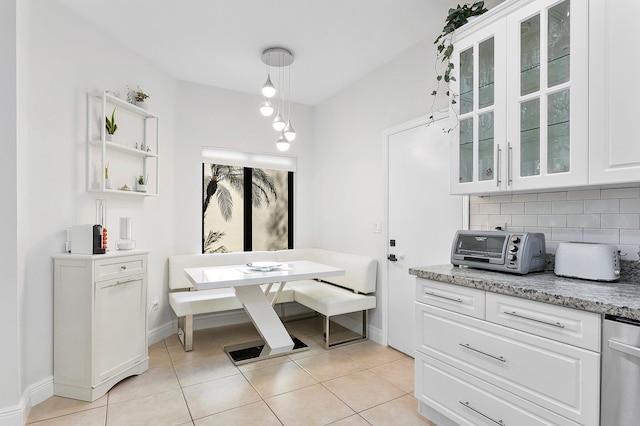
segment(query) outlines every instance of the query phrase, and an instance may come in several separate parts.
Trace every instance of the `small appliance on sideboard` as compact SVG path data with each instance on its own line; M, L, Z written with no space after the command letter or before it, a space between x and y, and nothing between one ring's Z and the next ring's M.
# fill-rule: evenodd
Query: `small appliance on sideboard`
M94 225L89 224L85 225L75 225L71 227L70 234L70 252L73 254L103 254L107 251L103 246L103 230L101 225Z
M482 231L458 230L455 235L451 251L451 264L459 266L464 266L518 274L524 274L537 271L544 271L546 264L545 238L543 233L499 231Z
M614 281L620 279L620 256L617 246L613 244L591 243L563 242L558 244L555 256L555 266L554 271L556 275L584 279L602 281Z

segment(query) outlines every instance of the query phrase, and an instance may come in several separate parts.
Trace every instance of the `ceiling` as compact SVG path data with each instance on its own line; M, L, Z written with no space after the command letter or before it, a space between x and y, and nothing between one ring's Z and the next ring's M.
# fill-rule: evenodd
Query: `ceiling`
M294 62L291 67L291 96L293 101L309 105L316 105L421 41L432 38L442 28L448 8L456 3L450 0L151 0L56 0L85 18L176 79L199 83L257 95L266 78L261 56L265 48L276 46L285 47L294 53Z

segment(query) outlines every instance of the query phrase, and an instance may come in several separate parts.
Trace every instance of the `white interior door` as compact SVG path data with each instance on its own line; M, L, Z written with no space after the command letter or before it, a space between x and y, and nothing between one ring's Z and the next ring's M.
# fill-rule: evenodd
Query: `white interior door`
M467 197L449 194L449 135L442 131L443 124L437 122L428 127L422 123L387 136L388 152L388 222L389 237L387 254L392 258L388 262L388 295L387 344L411 356L414 351L414 323L415 277L407 273L410 267L450 263L450 248L456 230L464 228L463 215L467 213Z

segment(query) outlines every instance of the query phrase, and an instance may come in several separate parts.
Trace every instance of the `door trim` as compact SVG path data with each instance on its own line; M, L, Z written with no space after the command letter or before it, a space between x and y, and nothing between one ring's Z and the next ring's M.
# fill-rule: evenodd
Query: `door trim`
M382 290L378 297L378 301L382 309L382 338L380 343L384 345L388 345L389 292L389 270L387 258L389 252L388 247L389 233L389 145L391 136L417 127L429 125L431 120L425 116L417 118L386 129L382 131L383 161L384 165L383 170L383 207L382 216L383 220L382 233L382 238L380 252L380 287ZM462 202L463 208L463 229L469 229L469 197L465 195ZM439 120L448 119L448 110L442 110L434 113L434 122L430 125L440 125Z

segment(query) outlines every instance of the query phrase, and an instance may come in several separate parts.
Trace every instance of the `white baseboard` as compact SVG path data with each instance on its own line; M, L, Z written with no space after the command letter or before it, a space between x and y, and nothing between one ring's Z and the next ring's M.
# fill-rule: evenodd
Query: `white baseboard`
M382 330L376 327L370 326L368 326L368 336L369 340L373 341L379 344L384 345L383 342L383 335Z
M4 408L0 408L0 426L23 426L26 422L32 407L40 403L53 396L53 377L51 376L31 385L25 390L18 405Z
M152 330L147 330L148 345L150 346L172 335L173 334L177 333L177 320L173 320L158 327Z

